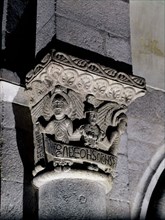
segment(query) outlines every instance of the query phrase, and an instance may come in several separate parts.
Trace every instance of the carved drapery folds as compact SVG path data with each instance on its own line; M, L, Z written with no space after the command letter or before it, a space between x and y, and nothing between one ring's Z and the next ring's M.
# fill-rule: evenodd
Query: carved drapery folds
M26 82L26 92L29 98L29 104L31 111L33 125L35 165L33 175L37 177L39 175L48 172L65 172L70 170L83 170L109 176L111 175L116 166L119 141L127 126L127 118L126 113L128 105L137 98L145 94L145 83L144 79L136 76L126 74L107 67L84 60L53 50L51 53L47 54L41 62L27 75Z

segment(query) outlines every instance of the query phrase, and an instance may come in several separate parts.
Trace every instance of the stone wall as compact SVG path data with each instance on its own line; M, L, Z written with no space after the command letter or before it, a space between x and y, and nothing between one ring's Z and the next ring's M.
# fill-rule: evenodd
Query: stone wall
M43 0L38 2L37 25L37 32L36 52L40 51L51 39L56 32L56 37L57 39L74 45L80 47L84 48L114 59L120 61L131 64L130 34L129 17L129 6L128 1L116 0L118 1L108 1L110 0L98 1L93 0L87 1L57 0L55 4L53 0L49 1Z

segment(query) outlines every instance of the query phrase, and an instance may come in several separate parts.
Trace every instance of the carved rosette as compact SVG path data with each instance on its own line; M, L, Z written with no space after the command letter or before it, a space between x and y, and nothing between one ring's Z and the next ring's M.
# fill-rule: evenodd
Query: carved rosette
M52 50L52 52L46 55L42 61L33 70L29 72L26 78L26 91L29 101L34 129L34 143L35 167L33 172L35 183L37 178L40 182L44 174L50 177L49 171L55 180L61 172L71 178L71 173L78 173L85 176L81 173L86 172L91 175L99 175L105 178L110 178L117 163L117 155L120 138L126 129L127 119L126 113L128 105L138 97L144 95L146 90L145 85L145 81L143 78L116 71L116 70L68 55Z

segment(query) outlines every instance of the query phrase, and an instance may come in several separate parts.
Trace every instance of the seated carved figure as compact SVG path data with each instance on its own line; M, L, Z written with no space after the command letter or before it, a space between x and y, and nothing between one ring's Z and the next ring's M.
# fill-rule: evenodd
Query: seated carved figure
M52 106L54 113L54 120L50 121L45 128L43 126L42 129L42 133L50 134L55 136L55 140L58 141L65 143L69 143L69 140L73 133L73 127L71 119L66 115L67 110L68 106L66 99L61 95L59 94L57 94L54 98L52 102Z
M87 124L83 125L80 127L80 131L82 138L84 142L84 145L93 148L98 148L98 143L103 140L104 136L105 138L105 133L101 130L97 123L97 110L91 105L89 109L86 112L86 114Z
M65 143L69 143L71 136L72 138L73 131L73 127L71 119L66 115L67 113L68 104L65 98L60 94L56 94L53 99L52 102L52 107L54 114L54 118L44 127L41 123L37 122L36 126L37 126L40 133L43 133L53 135L55 141ZM40 165L36 166L34 172L33 170L33 175L34 175L45 168Z

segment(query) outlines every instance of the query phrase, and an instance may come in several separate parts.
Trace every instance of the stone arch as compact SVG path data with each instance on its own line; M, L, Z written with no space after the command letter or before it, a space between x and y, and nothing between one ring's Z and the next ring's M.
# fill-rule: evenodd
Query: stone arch
M134 200L133 203L131 211L131 218L134 219L145 219L147 212L150 200L151 197L155 187L161 175L165 169L165 144L161 146L152 158L150 163L146 170L145 171L140 181L139 182L137 189L137 192Z

